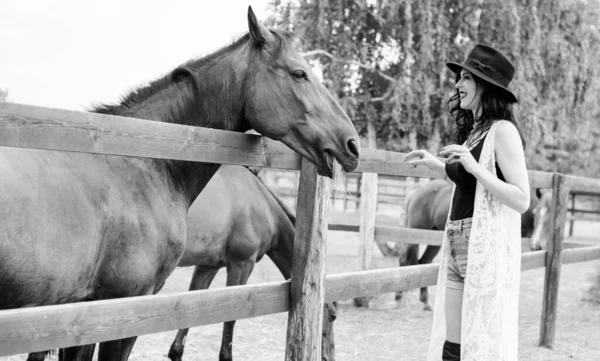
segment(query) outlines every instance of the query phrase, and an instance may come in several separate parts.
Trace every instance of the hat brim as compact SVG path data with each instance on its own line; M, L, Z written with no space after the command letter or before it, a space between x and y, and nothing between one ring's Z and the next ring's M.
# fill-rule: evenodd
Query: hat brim
M456 74L457 74L463 69L467 70L482 80L488 83L493 85L503 91L511 102L516 103L518 102L518 100L514 93L513 93L508 89L494 80L489 77L478 70L474 68L463 64L452 62L447 62L446 64L449 69Z

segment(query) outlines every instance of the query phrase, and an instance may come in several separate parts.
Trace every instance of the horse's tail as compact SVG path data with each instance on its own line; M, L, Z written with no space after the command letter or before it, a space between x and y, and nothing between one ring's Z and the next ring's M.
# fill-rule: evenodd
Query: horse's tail
M282 209L294 227L296 223L296 218L295 214L283 201L280 196L265 183L258 175L260 169L253 168L248 168L257 178L265 187Z

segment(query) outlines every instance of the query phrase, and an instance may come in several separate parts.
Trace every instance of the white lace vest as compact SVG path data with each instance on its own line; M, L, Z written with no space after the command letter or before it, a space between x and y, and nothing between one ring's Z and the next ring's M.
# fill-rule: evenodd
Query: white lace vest
M461 361L518 361L518 309L521 257L520 214L501 203L478 182L476 189L473 220L468 249L468 261L462 309ZM440 361L445 337L445 296L448 262L450 255L447 237L445 232L441 249L441 261L437 285L430 344L427 361ZM496 127L503 121L497 121L492 126L484 142L479 161L486 169L496 175L494 144Z

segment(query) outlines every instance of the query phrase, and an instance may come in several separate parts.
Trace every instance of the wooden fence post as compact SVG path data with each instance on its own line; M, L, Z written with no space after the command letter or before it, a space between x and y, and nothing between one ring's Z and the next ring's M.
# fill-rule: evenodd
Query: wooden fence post
M303 158L301 165L301 170L298 193L296 231L294 245L290 291L290 308L288 320L285 361L308 361L321 360L322 319L325 293L324 286L326 250L327 223L330 199L330 179L318 176L314 165Z
M558 303L558 294L563 251L563 244L568 200L570 188L568 178L564 175L556 173L553 176L552 213L551 229L553 230L551 238L547 244L547 249L543 301L541 317L540 337L539 346L552 348L555 334Z
M361 249L360 254L362 271L372 269L373 248L375 244L375 229L378 194L378 173L362 173L362 185L360 199L360 212L359 235L361 242ZM368 137L368 148L377 149L376 138L376 131L370 118L367 123ZM358 307L369 307L369 296L354 298L354 305Z

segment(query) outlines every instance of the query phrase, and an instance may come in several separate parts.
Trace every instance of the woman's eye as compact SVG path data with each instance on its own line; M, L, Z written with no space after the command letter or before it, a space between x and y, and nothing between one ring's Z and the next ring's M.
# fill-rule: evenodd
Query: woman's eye
M306 79L307 79L307 74L302 70L295 70L297 71L293 71L291 74L294 78L299 80Z

